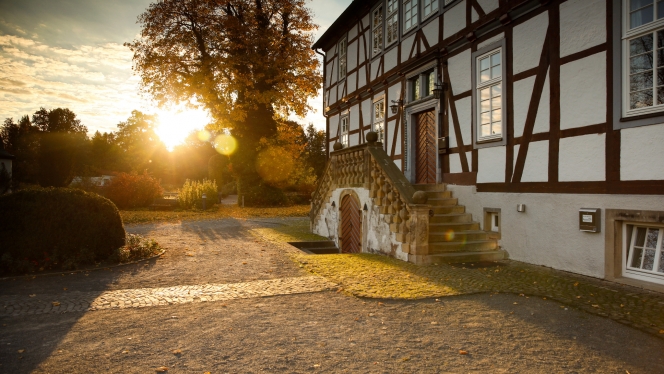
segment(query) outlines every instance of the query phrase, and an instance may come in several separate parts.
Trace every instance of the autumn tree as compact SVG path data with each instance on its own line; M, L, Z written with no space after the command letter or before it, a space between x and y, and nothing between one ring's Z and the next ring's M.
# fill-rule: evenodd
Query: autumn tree
M168 150L155 131L158 124L157 116L145 114L137 110L133 110L129 118L125 121L118 123L115 135L115 144L121 149L128 164L130 171L139 174L146 172L160 178L165 178L169 173L169 157Z
M31 122L29 116L25 115L19 119L18 124L11 118L6 118L0 129L0 136L4 143L4 147L6 151L15 156L12 179L14 184L29 183L37 183L38 177L38 163L37 159L39 150L39 131Z
M134 54L134 68L140 75L143 89L160 103L196 102L205 107L215 120L217 130L229 129L238 142L238 150L231 155L233 170L237 173L239 194L247 196L244 203L255 206L254 196L274 195L276 200L283 198L279 189L264 181L256 171L256 159L261 140L275 138L277 134L277 121L293 113L303 117L310 108L307 99L316 95L321 83L318 71L319 63L310 47L313 41L313 32L316 27L303 0L163 0L152 4L138 19L142 27L140 38L127 44Z

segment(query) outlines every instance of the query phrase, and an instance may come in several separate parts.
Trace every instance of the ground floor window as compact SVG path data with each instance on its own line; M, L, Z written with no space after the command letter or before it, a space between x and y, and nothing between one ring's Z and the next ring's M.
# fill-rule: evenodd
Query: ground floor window
M664 284L664 227L658 226L649 226L638 224L626 224L624 234L626 251L624 253L625 257L624 268L624 276Z

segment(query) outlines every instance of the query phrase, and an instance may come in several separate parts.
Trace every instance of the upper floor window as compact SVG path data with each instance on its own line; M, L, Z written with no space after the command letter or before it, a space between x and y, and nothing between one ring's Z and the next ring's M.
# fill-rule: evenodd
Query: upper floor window
M338 49L339 53L338 60L339 58L338 76L339 80L340 80L346 77L347 69L347 41L345 38L339 42Z
M383 9L382 5L374 9L372 19L372 41L373 55L375 56L381 53L383 48Z
M387 0L386 29L386 46L394 42L398 39L398 14L399 16L398 7L398 0Z
M423 0L423 17L426 17L435 12L438 10L438 0Z
M436 75L435 70L432 69L419 74L409 79L408 83L409 85L409 90L410 94L409 101L414 101L431 96L435 87L436 79Z
M476 86L475 88L476 106L475 110L478 118L477 141L486 141L502 139L502 135L504 126L504 119L503 110L504 104L503 93L503 52L502 48L497 48L477 57L475 65L475 75Z
M622 36L623 44L623 116L627 117L655 112L664 110L664 0L623 0L624 27Z
M418 0L406 0L403 2L404 22L404 33L417 25L418 21Z
M384 142L384 135L385 131L384 126L385 110L385 106L384 97L374 102L373 107L373 131L377 133L378 137L378 142Z
M341 118L341 127L340 142L343 146L345 148L349 146L349 118L348 116L344 116L342 117Z

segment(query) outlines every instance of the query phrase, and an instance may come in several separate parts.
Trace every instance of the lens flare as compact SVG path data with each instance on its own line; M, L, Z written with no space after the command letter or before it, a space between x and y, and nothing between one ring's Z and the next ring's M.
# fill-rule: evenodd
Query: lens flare
M237 141L230 135L223 134L216 137L214 142L215 148L220 154L229 155L233 154L237 148Z
M451 230L447 230L444 235L445 240L448 241L448 242L453 240L455 236L455 235L454 231L450 229Z
M205 130L200 130L197 135L199 140L206 142L210 140L211 136L210 132L209 132Z
M256 170L263 180L269 183L277 183L285 181L289 176L293 169L294 163L292 158L287 151L280 147L277 146L268 148L257 155L256 164Z

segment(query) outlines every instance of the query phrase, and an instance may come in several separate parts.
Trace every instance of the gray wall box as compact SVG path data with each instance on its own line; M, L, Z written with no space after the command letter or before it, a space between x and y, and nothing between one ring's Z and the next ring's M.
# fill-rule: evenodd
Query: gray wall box
M597 208L581 208L579 211L579 230L586 232L599 233L601 230L601 209Z

